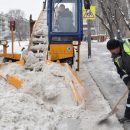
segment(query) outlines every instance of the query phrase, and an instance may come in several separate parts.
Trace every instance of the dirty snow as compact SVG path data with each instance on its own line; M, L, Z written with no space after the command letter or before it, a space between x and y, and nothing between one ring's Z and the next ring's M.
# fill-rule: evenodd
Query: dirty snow
M108 113L111 110L108 104L101 94L95 83L88 72L86 65L86 59L85 57L81 60L82 64L79 74L85 85L86 86L87 94L86 111L83 106L76 106L73 100L68 82L64 77L67 76L71 78L68 73L64 67L57 64L47 64L42 61L42 71L38 72L34 70L32 71L25 70L24 66L14 64L10 64L1 68L2 72L12 74L16 76L24 82L22 89L17 90L12 86L8 85L5 81L1 79L0 82L2 84L0 90L0 120L0 129L5 130L9 129L10 130L33 130L31 129L38 130L62 130L60 129L69 130L110 130L108 129L117 130L123 130L122 126L119 123L115 115L110 118L109 123L101 125L102 126L98 125L98 122L104 114ZM82 56L87 53L84 49L81 54ZM55 75L61 76L59 77Z
M1 91L0 98L0 129L5 130L9 129L12 130L33 130L31 129L38 130L55 130L62 119L69 118L73 118L75 119L79 117L82 111L81 107L79 107L75 106L73 101L72 100L71 96L71 92L68 85L63 77L56 77L52 74L55 74L65 76L66 74L66 70L58 65L44 65L43 63L43 68L42 72L27 71L21 66L13 64L8 65L1 68L4 73L10 73L16 76L23 81L24 81L23 87L19 90L14 89L12 86L8 85L5 81L1 80L2 86L1 84L0 93Z
M47 16L47 11L41 12L38 19L34 25L34 26L31 38L32 40L32 42L29 48L29 52L27 52L27 50L24 51L22 55L23 55L23 59L25 60L25 68L30 70L41 71L42 67L41 64L42 62L40 61L45 61L48 47L47 32L47 18L46 20Z

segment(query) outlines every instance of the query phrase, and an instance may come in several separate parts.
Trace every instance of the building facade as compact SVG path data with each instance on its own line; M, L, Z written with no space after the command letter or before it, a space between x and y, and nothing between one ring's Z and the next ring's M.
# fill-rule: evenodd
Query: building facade
M10 34L9 23L9 19L6 15L2 14L0 14L0 40L3 40L7 38L7 36L8 38Z

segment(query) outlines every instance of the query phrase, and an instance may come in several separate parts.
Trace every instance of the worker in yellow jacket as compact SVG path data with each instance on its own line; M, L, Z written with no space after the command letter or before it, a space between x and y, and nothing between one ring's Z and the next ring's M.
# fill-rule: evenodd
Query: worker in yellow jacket
M117 71L120 76L130 91L130 40L127 40L123 42L118 40L112 39L111 41L110 39L107 43L107 49L111 52L114 63L117 69ZM128 100L127 98L127 103L124 117L118 120L122 123L129 122L130 122L130 93L129 91Z

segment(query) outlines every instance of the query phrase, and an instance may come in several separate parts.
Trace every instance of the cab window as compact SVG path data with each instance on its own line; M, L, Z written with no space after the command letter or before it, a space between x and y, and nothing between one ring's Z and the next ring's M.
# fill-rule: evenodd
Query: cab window
M52 31L55 32L77 32L77 25L78 27L77 22L77 0L70 0L70 2L67 1L69 0L61 0L63 1L59 3L58 1L60 0L53 0L52 7L53 5L52 18Z

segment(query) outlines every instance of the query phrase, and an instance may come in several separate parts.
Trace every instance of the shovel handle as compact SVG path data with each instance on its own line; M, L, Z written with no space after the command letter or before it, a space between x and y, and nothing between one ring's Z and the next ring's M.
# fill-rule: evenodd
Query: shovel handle
M128 93L129 92L128 87L123 94L117 101L115 105L112 109L112 113L116 112L117 108L117 107L124 98Z

